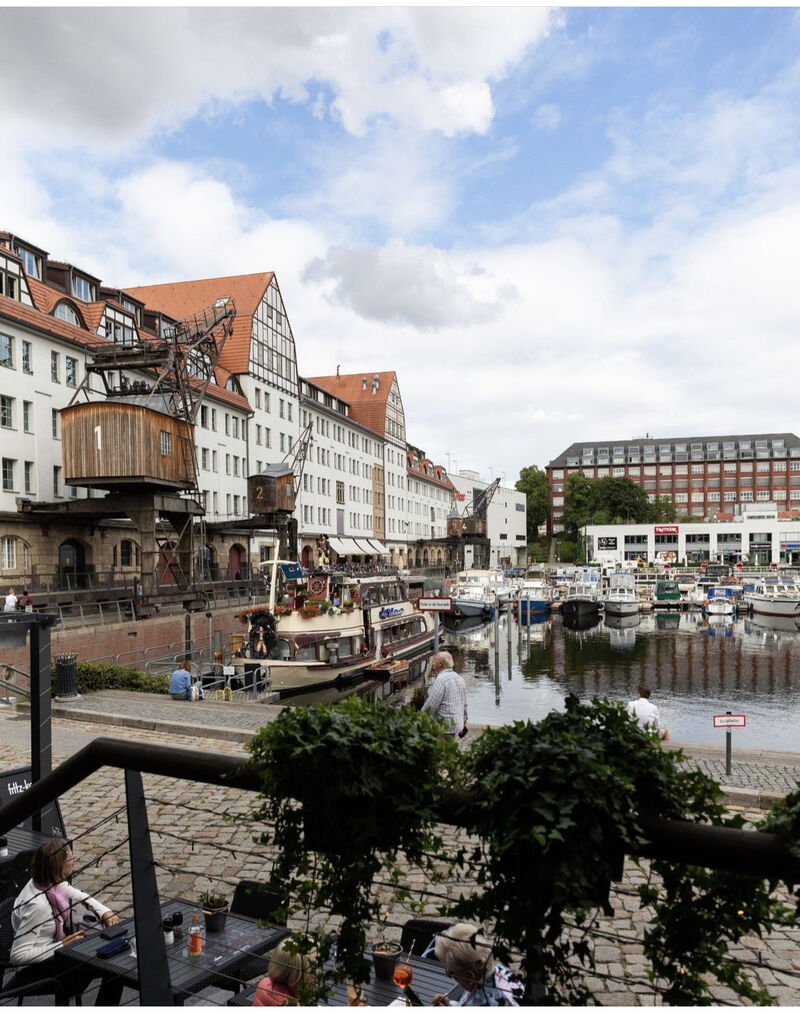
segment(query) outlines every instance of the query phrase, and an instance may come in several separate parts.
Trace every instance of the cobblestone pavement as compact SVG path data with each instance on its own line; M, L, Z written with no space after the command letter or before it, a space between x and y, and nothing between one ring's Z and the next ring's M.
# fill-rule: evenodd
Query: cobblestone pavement
M229 896L238 879L265 879L271 867L270 849L252 841L261 829L247 814L253 809L253 795L235 789L196 784L188 781L144 775L160 894L194 899L208 887L219 888ZM123 917L132 914L122 771L103 769L61 797L61 805L67 829L75 843L77 885L96 894ZM623 878L612 893L613 917L600 917L592 934L597 970L587 983L602 1005L659 1006L662 1000L647 979L647 964L642 951L642 933L651 915L641 908L634 891L646 875L646 865L628 860ZM761 938L744 938L732 951L754 962L753 979L780 1005L796 1004L800 971L800 929L783 925ZM54 760L56 764L97 734L244 757L243 745L209 736L166 733L156 729L140 729L56 719L54 723ZM0 764L9 768L26 762L27 722L0 715ZM413 872L410 883L429 915L438 913L442 904L422 874ZM205 991L192 1002L199 1004L225 1004L231 993L218 989ZM716 1004L739 1003L729 989L715 985L711 993ZM468 885L454 879L435 886L435 892L454 894ZM406 907L393 907L389 922L398 926L412 914ZM466 844L465 837L449 827L444 833L451 845ZM739 807L750 820L762 816L759 812ZM127 990L123 1001L136 1003L136 994Z

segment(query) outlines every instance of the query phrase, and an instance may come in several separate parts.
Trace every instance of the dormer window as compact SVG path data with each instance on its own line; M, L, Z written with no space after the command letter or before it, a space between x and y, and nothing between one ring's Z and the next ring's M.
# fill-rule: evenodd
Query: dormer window
M104 319L98 327L97 332L101 337L105 337L116 344L127 346L132 346L137 337L133 319L127 315L107 305L104 314Z
M33 305L28 288L27 282L18 261L0 254L0 295L17 301L29 306Z
M95 300L95 286L86 279L77 275L73 275L71 283L71 294L82 301L91 302Z
M74 308L67 303L63 302L59 302L53 311L53 315L57 318L63 321L76 326L80 326L80 320Z
M28 275L36 279L41 279L42 275L42 264L41 257L28 250L18 246L14 249L21 259L25 270Z

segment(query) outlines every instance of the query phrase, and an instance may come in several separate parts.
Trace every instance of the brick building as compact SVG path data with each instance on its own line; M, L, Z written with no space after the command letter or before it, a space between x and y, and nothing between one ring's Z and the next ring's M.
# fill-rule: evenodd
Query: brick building
M581 472L589 479L627 478L642 486L652 501L658 496L669 497L679 514L712 520L741 513L744 504L774 502L780 510L800 509L800 439L793 432L742 435L636 439L628 441L575 442L546 466L550 492L550 510L548 529L551 534L562 532L567 480L570 474Z

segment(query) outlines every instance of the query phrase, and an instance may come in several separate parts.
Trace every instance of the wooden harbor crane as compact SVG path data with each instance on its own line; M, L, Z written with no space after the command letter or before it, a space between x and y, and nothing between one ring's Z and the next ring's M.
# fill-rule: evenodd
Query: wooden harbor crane
M262 528L273 528L277 531L279 543L278 559L289 561L297 561L298 522L294 514L297 496L301 483L309 448L312 441L312 422L308 422L298 441L279 463L265 465L263 474L248 476L248 511L252 515L251 526Z
M489 551L489 541L487 533L487 514L489 505L500 484L499 476L491 482L483 491L473 490L472 503L466 506L463 515L459 515L455 507L455 501L447 520L447 536L451 557L454 561L455 570L464 570L464 551L467 544L475 547L475 567L482 570L488 565Z
M128 345L111 342L93 348L83 380L68 406L61 412L64 474L67 484L108 491L105 497L72 501L67 504L31 505L31 510L63 508L63 513L94 518L127 516L140 531L143 596L164 595L163 585L176 585L176 594L185 596L194 586L194 518L203 519L204 511L200 503L194 424L237 313L232 298L220 298L213 305L165 329L161 336L143 336ZM92 390L92 377L99 377L105 400L91 400L98 392Z

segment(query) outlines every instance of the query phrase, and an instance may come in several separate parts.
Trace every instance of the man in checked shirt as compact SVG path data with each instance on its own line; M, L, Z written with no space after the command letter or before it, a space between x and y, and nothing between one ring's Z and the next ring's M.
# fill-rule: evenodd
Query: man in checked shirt
M467 734L467 699L466 688L463 678L453 670L453 657L449 652L441 651L434 656L432 662L432 671L435 675L422 710L430 712L433 717L446 720L448 727L445 736L461 738Z

